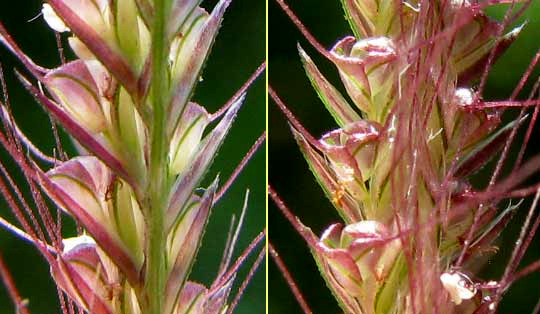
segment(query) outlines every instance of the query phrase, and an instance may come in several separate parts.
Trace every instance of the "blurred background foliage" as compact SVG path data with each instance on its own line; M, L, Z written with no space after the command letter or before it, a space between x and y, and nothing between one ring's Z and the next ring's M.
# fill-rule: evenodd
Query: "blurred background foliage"
M203 74L203 81L199 83L195 93L195 101L206 107L209 112L214 112L227 101L264 60L265 52L265 1L236 0L231 3ZM250 188L250 200L242 232L236 247L235 256L239 255L249 243L265 226L265 201L266 197L265 166L265 150L263 145L225 197L214 208L191 279L209 285L216 274L232 215L239 217L246 189ZM28 299L32 313L60 313L56 289L50 277L48 267L35 248L0 229L0 251L8 266L23 297ZM54 67L60 64L54 35L40 16L42 1L36 0L0 1L0 20L25 52L39 64L48 67ZM244 104L203 185L207 186L216 174L220 173L221 183L225 182L236 166L265 128L265 83L264 76L256 81L249 90ZM21 64L12 57L7 50L0 47L0 58L6 78L13 112L20 126L31 140L46 153L53 154L54 142L48 117L39 106L23 89L12 73L15 68L25 73ZM236 313L263 313L265 306L265 264L262 263L241 301ZM0 285L0 314L16 313L3 285ZM258 253L256 250L242 268L233 292L238 288ZM7 154L2 150L0 154L1 162L14 173L19 173ZM64 222L64 236L75 236L74 225L68 217ZM0 215L14 221L9 209L2 199L0 203ZM203 1L202 6L210 10L217 1ZM73 59L64 34L62 38L69 59ZM63 143L73 155L67 136L62 133ZM19 175L16 180L20 186L25 186L24 180Z
M296 44L300 44L314 60L323 74L345 95L344 90L334 65L322 57L307 41L273 0L269 0L269 83L307 129L317 138L326 132L337 127L312 88L299 59ZM337 213L316 182L290 133L289 127L284 117L272 100L269 100L269 181L295 214L318 235L329 225L340 220ZM269 238L285 262L314 313L340 313L339 308L320 275L309 251L302 239L270 201L269 206ZM528 22L516 41L491 69L486 89L483 94L485 99L500 100L508 98L540 46L540 3L535 1L517 23ZM352 34L346 21L339 1L317 0L286 1L308 29L324 47L330 48L340 38ZM499 252L494 255L486 255L486 264L475 280L488 280L500 278L509 258L520 228L530 204L530 200L524 202L511 224L503 233L498 242ZM506 295L499 309L499 313L531 313L540 296L540 274L537 272L517 282ZM269 313L302 313L274 262L269 261ZM527 265L540 257L540 239L537 235L520 266ZM535 127L526 156L531 156L539 153L539 128ZM475 186L484 186L493 168L492 164L485 167L473 180ZM540 72L536 69L519 98L525 100ZM507 7L502 5L489 10L490 16L501 20ZM507 164L510 168L516 151L521 146L522 133L513 144L514 154ZM517 116L517 110L510 110L505 113L505 121ZM533 181L538 182L540 177L536 176ZM499 206L508 206L507 202Z

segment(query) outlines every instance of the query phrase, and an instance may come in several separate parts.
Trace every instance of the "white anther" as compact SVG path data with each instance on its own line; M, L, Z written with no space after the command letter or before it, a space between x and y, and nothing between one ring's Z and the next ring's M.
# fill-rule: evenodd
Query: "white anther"
M94 239L89 236L85 235L80 236L68 238L62 240L63 247L63 254L69 253L75 249L79 246L84 245L95 245L96 243Z
M54 30L61 33L64 32L69 32L70 30L64 23L63 21L56 13L49 4L45 3L42 7L42 13L45 20L48 25Z
M454 95L457 105L462 106L469 106L473 104L475 100L475 96L472 90L468 88L459 88L455 91L455 95Z
M466 300L470 299L475 296L477 290L472 281L465 275L459 272L455 271L451 271L441 274L440 279L444 287L448 292L453 302L458 305L462 303L462 300Z

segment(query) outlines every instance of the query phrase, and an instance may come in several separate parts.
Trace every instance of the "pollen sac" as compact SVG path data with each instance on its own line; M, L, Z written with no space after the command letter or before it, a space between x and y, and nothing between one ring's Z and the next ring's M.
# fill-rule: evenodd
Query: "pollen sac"
M65 32L69 32L70 30L64 23L60 17L56 14L49 4L45 3L44 5L43 3L42 11L43 17L48 25L54 30L60 33Z
M448 141L450 146L450 150L457 150L458 147L467 148L476 143L479 139L483 139L488 134L492 132L501 122L500 116L501 112L497 110L481 110L482 98L471 88L460 87L452 90L453 93L447 95L444 99L444 110L442 115L443 123L442 127L446 130L446 141Z
M472 298L477 294L477 290L472 281L464 274L460 272L456 271L449 271L441 274L440 279L443 286L449 294L453 302L458 305L462 303L463 300L467 300Z

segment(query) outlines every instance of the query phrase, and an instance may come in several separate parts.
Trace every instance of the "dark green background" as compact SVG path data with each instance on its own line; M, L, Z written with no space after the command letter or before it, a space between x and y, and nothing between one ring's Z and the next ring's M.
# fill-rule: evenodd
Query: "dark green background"
M195 100L213 112L228 100L265 58L265 1L235 0L230 6L203 75L205 80L197 87ZM236 257L265 226L265 152L264 144L228 193L214 209L210 221L192 278L209 285L215 275L224 246L231 215L240 212L243 202L244 193L248 187L251 191L248 211L236 252ZM56 290L50 278L47 264L32 246L23 242L7 232L0 230L0 251L9 266L22 296L30 300L30 308L33 313L59 313ZM59 61L53 34L45 24L42 18L27 22L41 12L41 1L24 0L20 1L0 1L0 20L24 50L39 64L49 67L57 66ZM207 184L219 171L222 184L253 143L265 129L265 83L263 75L250 89L243 107L205 182ZM53 142L48 119L41 109L13 78L13 68L23 69L2 46L0 56L8 81L8 86L14 113L21 127L34 142L46 152L52 152ZM265 306L265 263L263 262L241 301L236 313L263 313ZM4 288L0 284L0 314L15 312ZM236 287L247 272L259 251L255 251L252 258L243 266ZM0 205L0 215L13 219L3 201ZM14 172L18 172L2 150L1 159ZM65 235L74 235L72 225L65 227ZM216 1L203 1L203 7L212 8Z
M308 130L316 137L337 127L312 88L301 66L295 44L300 43L327 77L339 88L343 89L335 67L317 53L273 0L269 0L269 82ZM318 235L324 228L340 219L330 203L324 196L309 170L292 137L284 117L270 99L269 104L269 181L296 215ZM300 237L270 202L269 209L269 238L285 261L312 309L316 313L339 313L339 309L320 276L310 253ZM508 97L540 45L540 7L537 0L524 16L529 22L516 42L493 68L484 95L486 99L504 99ZM339 39L351 33L343 15L340 1L316 0L291 0L287 2L309 30L328 49ZM500 308L500 313L531 313L540 296L540 275L536 273L516 283L504 300ZM302 313L299 307L274 263L269 262L269 313ZM525 202L510 228L503 235L499 254L489 260L479 277L486 280L500 278L504 265L508 259L529 202ZM522 266L538 258L540 249L537 236ZM538 152L538 128L536 128L531 141L532 149L527 150L527 157ZM502 17L503 7L490 12L495 16ZM477 184L485 181L481 174L474 180ZM510 119L515 111L506 114L506 119ZM489 174L492 168L488 167L482 173ZM515 146L519 146L521 140L517 138ZM533 77L538 77L538 70ZM531 89L528 83L527 92Z

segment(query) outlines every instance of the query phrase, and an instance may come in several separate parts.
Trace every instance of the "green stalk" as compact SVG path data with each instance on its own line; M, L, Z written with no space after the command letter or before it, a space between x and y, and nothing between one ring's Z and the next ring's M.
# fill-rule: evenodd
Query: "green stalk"
M149 207L148 216L149 220L148 231L148 258L146 272L145 292L147 309L142 312L150 314L163 314L163 300L165 285L165 253L164 215L166 203L167 171L167 145L165 112L168 98L167 79L167 69L168 43L166 39L166 21L169 10L169 0L154 0L154 7L155 11L152 33L152 79L150 100L152 105L153 111L149 186L147 203Z

